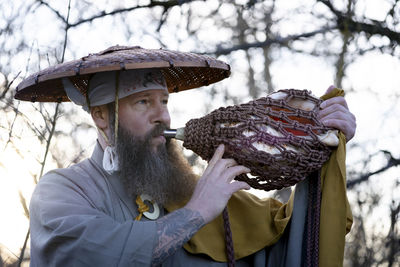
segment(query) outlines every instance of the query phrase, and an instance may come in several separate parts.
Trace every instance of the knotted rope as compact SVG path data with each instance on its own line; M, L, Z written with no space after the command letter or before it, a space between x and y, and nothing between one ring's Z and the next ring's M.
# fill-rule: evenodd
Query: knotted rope
M227 252L228 265L229 267L233 267L235 266L234 247L233 243L232 232L230 226L228 211L226 207L225 208L222 213L224 224L225 236L226 254Z
M332 129L324 126L317 118L317 112L322 101L314 97L306 90L289 89L278 91L287 95L282 99L274 99L270 97L265 97L244 104L220 108L201 118L190 120L185 127L185 134L183 146L195 152L207 161L211 158L217 146L221 143L225 145L225 156L235 159L238 163L251 169L251 173L254 177L250 178L244 174L237 176L237 180L244 181L254 188L268 191L294 185L305 178L311 173L321 168L323 163L328 159L331 151L329 147L320 141L320 136ZM304 110L292 106L298 99L306 101L313 105L312 110Z
M149 211L149 207L144 203L139 194L136 199L136 203L138 207L138 209L137 209L139 213L137 217L136 216L135 220L140 221L142 217L143 213Z
M321 195L321 180L320 171L316 171L309 176L309 190L308 197L307 212L305 237L303 240L303 247L305 250L305 259L302 265L309 267L317 267L319 262L319 235L320 217Z

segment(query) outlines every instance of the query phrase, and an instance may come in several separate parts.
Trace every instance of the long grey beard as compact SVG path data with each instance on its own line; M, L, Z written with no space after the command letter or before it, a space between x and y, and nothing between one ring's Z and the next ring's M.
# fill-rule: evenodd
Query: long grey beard
M160 134L166 128L163 126L158 126L153 131L143 138L134 137L124 127L119 127L118 136L117 151L120 167L120 176L127 192L134 200L138 194L146 194L150 196L158 203L162 205L169 204L176 204L189 199L193 192L197 179L190 166L175 142L168 140L166 144L159 145L156 150L152 149L151 143L151 138Z

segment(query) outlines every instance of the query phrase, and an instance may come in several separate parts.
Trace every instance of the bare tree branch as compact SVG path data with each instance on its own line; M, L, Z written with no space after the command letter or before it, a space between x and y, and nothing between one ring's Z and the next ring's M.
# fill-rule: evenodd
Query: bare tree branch
M247 64L248 62L247 77L247 86L249 94L252 98L257 98L259 93L259 89L256 84L255 77L254 79L255 72L252 65L251 58L250 54L248 50L245 51L246 58ZM237 15L237 25L236 25L238 32L238 40L239 44L245 44L246 42L246 37L245 33L248 28L249 30L249 26L246 20L243 16L243 11L242 7L238 7L236 11Z
M7 112L11 110L11 111L16 113L21 118L26 122L26 124L38 138L41 142L45 137L43 132L42 134L42 131L36 127L34 123L23 113L19 112L18 107L19 104L15 105L16 104L13 104L11 99L0 99L0 103L4 103L4 105L3 110ZM0 127L6 129L5 127L1 126ZM8 127L7 130L10 130Z
M4 90L0 96L0 99L3 99L11 87L11 86L18 77L20 75L21 71L17 73L17 74L10 83L7 83L7 79L6 82L6 87L5 85Z
M261 48L269 46L273 44L278 44L285 45L289 42L297 40L304 38L311 37L318 34L328 32L332 30L336 29L336 26L328 26L317 30L305 33L294 35L290 35L286 37L276 37L272 39L269 39L263 42L246 43L237 45L227 48L217 47L216 51L204 53L202 54L214 54L218 56L221 55L225 55L229 54L234 51L241 50L247 50L250 48Z
M164 8L162 15L160 19L160 21L156 31L159 32L166 21L168 17L169 9L166 9Z
M66 26L67 24L65 31L63 47L61 59L61 62L64 62L65 53L67 44L68 36L68 23L70 14L71 6L71 0L69 0L68 7L66 22Z
M337 28L341 30L347 30L353 33L359 33L363 32L372 35L376 34L388 37L391 41L396 43L400 45L400 33L396 32L392 30L387 27L385 27L383 22L372 22L374 23L359 22L354 20L349 16L336 9L333 5L331 1L325 0L316 0L326 5L336 17Z
M12 135L13 135L13 131L15 122L18 116L18 111L19 103L18 103L15 109L15 113L14 118L9 129L8 139L5 145L4 151L9 143L10 143Z
M50 9L60 20L62 20L63 23L68 24L67 20L65 19L63 15L62 15L56 10L52 7L46 2L42 0L37 0L37 2L41 5L43 5Z
M364 174L359 177L355 179L349 180L347 183L347 188L350 189L356 185L368 180L371 176L381 173L393 167L399 166L400 164L400 158L394 158L391 152L384 150L380 150L387 156L388 160L388 161L386 165L375 171Z
M395 259L398 258L400 254L400 242L399 233L396 228L397 223L398 225L398 220L400 212L400 203L396 204L394 199L390 208L390 220L391 224L390 229L388 235L386 239L387 241L386 246L389 247L389 250L387 258L389 267L394 266L395 262L399 261Z
M59 109L60 103L57 103L56 106L53 118L51 122L51 129L48 137L46 141L46 146L45 153L43 159L41 163L41 168L39 177L42 177L45 165L45 164L49 150L51 141L54 133L55 132L56 122L57 122Z
M271 58L271 48L268 46L263 48L264 64L264 80L266 81L267 87L267 93L269 94L273 92L274 90L274 84L273 84L271 71L270 71L272 63L273 62ZM272 15L275 9L275 0L272 3L271 9L267 12L266 13L266 26L265 33L266 31L266 36L270 36L272 34L271 32L271 28L273 24Z
M185 3L189 3L195 1L200 1L198 0L179 0L159 1L155 1L151 0L149 4L145 5L139 5L127 8L122 8L114 10L110 12L107 12L103 11L98 14L95 15L86 19L83 19L71 24L68 23L68 28L72 28L88 22L91 22L97 19L102 18L108 16L129 12L138 9L151 8L159 6L164 8L164 12L168 9L173 7L175 6L179 6Z
M340 88L342 88L342 82L345 75L345 71L346 65L345 58L347 54L348 46L352 36L349 30L347 29L343 31L342 32L342 42L343 40L342 48L336 63L336 70L335 85ZM353 0L348 0L347 10L347 14L349 18L350 17L352 13L352 8Z
M24 215L27 217L28 221L30 217L29 213L29 210L27 206L26 200L21 191L19 189L18 193L19 193L20 202L24 210Z
M25 240L22 248L21 251L20 257L19 257L17 265L19 267L21 267L21 265L24 259L24 253L26 249L27 243L29 239L30 233L30 227L29 227L27 232Z

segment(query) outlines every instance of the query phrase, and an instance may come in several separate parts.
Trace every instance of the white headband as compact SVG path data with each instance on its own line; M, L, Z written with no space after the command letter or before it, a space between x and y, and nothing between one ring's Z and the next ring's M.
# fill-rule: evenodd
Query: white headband
M88 96L89 102L88 104L86 98L73 84L69 78L62 78L63 85L69 99L76 104L81 106L85 111L89 112L89 107L98 106L116 101L115 100L116 91L115 93L117 71L112 71L108 72L103 72L94 74L89 83ZM164 77L159 69L140 69L136 70L130 70L120 71L119 78L119 83L118 98L120 99L135 93L144 91L158 89L167 90L166 82Z

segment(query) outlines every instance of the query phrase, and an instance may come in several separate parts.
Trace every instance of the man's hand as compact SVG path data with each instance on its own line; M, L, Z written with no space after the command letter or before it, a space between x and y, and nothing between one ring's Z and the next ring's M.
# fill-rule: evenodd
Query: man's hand
M250 172L250 169L239 165L232 159L222 159L224 152L224 146L220 144L209 163L203 175L199 180L191 199L186 206L167 215L161 218L156 221L158 241L154 249L153 254L152 265L157 266L174 253L180 247L185 243L203 226L212 220L221 213L233 193L241 189L251 189L247 183L233 180L237 175Z
M194 210L199 211L206 223L208 223L221 213L233 193L242 189L250 189L250 187L247 183L233 180L238 175L244 173L249 173L250 169L240 165L237 165L236 161L232 159L223 159L222 157L224 153L224 145L220 145L215 152L206 169L202 176L199 180L191 199L185 207Z
M346 100L342 97L334 97L324 101L321 105L321 109L318 114L320 121L326 126L332 127L337 129L343 132L346 137L346 142L350 141L353 137L355 133L356 129L356 119L354 115L349 111ZM336 87L332 85L327 89L326 93L328 93Z

